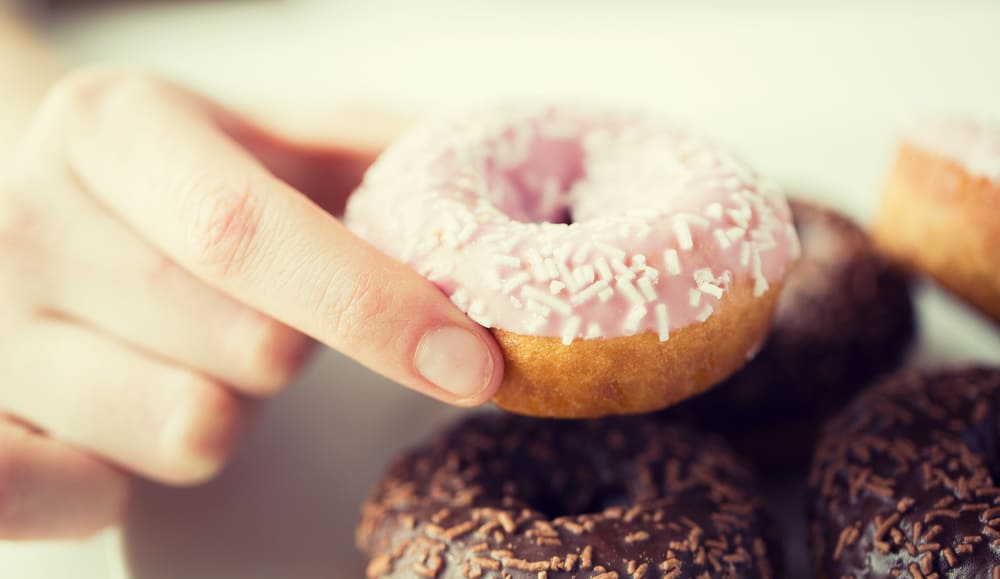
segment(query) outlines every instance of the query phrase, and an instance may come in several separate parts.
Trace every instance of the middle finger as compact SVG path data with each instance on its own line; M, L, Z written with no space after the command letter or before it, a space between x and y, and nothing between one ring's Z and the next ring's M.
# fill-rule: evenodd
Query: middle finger
M45 318L29 321L0 358L0 398L4 411L36 426L52 437L93 452L125 468L164 482L183 484L204 480L219 469L250 419L252 404L209 378L146 356L112 339L66 320Z

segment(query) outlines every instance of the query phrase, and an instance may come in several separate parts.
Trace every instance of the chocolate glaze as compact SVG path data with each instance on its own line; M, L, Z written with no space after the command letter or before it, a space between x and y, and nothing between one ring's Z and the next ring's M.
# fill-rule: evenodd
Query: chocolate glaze
M780 296L773 328L763 349L743 370L707 393L667 412L669 416L690 419L700 428L722 432L739 451L770 470L799 466L804 470L815 439L818 422L844 405L851 395L874 378L897 367L912 340L915 328L913 307L906 277L875 250L868 235L849 219L833 211L800 200L790 203L802 245L802 256L791 271Z
M1000 471L1000 369L971 368L922 374L911 371L898 373L859 396L825 427L813 464L810 483L810 541L814 563L820 577L897 577L939 579L1000 578L1000 488L996 484Z
M428 445L399 457L365 504L357 536L358 546L369 556L368 578L434 577L439 579L486 577L545 579L596 577L603 579L705 577L766 578L775 576L766 521L751 473L717 439L700 435L683 427L635 416L586 421L556 421L501 414L477 414L444 432Z

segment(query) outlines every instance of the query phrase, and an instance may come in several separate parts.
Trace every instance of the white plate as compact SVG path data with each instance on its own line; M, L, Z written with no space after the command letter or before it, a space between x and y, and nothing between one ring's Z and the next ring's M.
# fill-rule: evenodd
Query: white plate
M802 7L802 2L730 3L727 8L705 8L699 3L616 3L599 10L585 3L463 2L460 9L443 3L339 2L301 1L275 3L226 3L123 12L64 23L56 28L61 44L76 55L154 67L233 103L296 112L311 120L336 103L361 101L420 111L516 96L554 96L636 104L664 110L735 145L760 168L784 180L806 196L820 199L864 220L871 217L892 147L892 126L908 113L925 109L1000 115L995 55L1000 54L1000 5L968 2L960 8L929 3L840 3ZM363 567L352 540L359 504L387 461L400 448L415 443L457 411L408 393L334 353L323 353L289 392L268 407L258 428L224 475L204 487L179 491L141 484L123 532L83 544L0 546L0 577L34 578L241 579L360 577ZM975 359L1000 363L1000 333L932 286L918 292L923 339L916 360L921 363Z

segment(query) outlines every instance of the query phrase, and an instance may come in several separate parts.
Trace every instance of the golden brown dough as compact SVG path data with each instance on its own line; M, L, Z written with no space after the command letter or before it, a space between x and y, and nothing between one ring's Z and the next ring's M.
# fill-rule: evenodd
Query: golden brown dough
M881 210L875 228L875 240L883 250L906 265L929 275L1000 323L1000 184L989 179L969 174L959 163L903 141L883 193Z
M767 335L780 286L773 286L761 297L753 297L753 280L745 279L734 282L733 291L722 303L716 314L703 323L694 324L674 333L663 343L651 332L624 337L575 341L566 346L557 338L522 335L498 329L492 329L504 353L506 362L505 377L493 402L505 410L528 415L568 418L578 418L647 412L664 408L702 392L723 380L746 364L749 352L756 352Z

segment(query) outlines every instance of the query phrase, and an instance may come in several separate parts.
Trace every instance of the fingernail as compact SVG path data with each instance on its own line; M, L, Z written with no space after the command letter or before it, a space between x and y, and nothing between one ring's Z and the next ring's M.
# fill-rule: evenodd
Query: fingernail
M203 482L214 476L225 466L226 460L249 423L250 403L236 401L232 395L220 389L213 388L185 398L164 425L161 435L162 471L158 478L166 482L185 485Z
M221 470L224 461L220 458L192 447L190 440L191 436L192 420L191 415L177 414L166 423L162 435L162 449L165 472L159 474L159 478L174 484L189 484L202 482L211 478Z
M473 333L457 326L452 326L434 329L425 334L418 345L415 357L415 367L424 378L460 399L474 397L487 387L493 375L493 361L491 353L486 344L480 337Z

